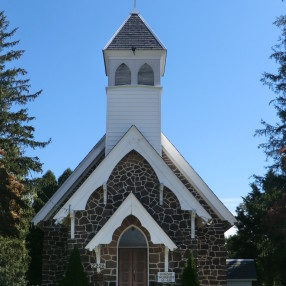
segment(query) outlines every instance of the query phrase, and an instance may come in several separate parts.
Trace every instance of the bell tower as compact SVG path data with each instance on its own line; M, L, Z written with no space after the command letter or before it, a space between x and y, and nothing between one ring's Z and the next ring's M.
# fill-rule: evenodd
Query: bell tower
M108 78L108 86L106 87L107 101L106 136L106 146L105 151L107 155L133 124L161 156L161 99L162 93L161 78L164 74L165 68L167 50L151 29L139 14L135 6L134 9L104 48L103 51L106 74Z

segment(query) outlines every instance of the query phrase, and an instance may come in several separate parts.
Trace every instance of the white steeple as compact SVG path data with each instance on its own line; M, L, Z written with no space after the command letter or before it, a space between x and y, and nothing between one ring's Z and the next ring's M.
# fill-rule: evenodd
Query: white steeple
M104 56L106 73L108 77L107 98L106 140L106 153L107 155L133 124L142 134L161 156L161 97L162 93L161 78L164 74L166 57L166 49L142 18L138 13L136 9L136 1L134 1L134 10L114 35L105 47L103 51Z

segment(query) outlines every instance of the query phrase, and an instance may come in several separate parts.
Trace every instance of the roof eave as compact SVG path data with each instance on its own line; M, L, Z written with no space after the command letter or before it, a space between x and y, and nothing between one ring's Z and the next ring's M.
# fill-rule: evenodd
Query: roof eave
M49 200L32 219L32 224L37 225L42 221L49 219L52 215L55 209L62 200L68 195L69 191L76 182L81 176L89 165L101 154L105 147L105 134L88 154L80 163L73 172L63 184Z
M162 149L186 178L218 216L221 219L227 221L232 225L237 221L233 215L219 199L208 186L203 180L178 151L167 138L162 132Z

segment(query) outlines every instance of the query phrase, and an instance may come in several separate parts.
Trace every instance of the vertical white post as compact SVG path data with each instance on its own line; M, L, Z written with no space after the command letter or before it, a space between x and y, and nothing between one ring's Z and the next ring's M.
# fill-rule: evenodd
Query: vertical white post
M191 213L191 238L194 239L195 237L195 223L196 213L197 212L193 211Z
M107 203L107 185L105 182L103 185L103 190L104 194L103 192L104 199L103 197L104 203L105 206Z
M101 249L100 245L99 245L95 247L96 258L97 268L97 273L99 273L101 269L100 269L101 253Z
M74 239L75 237L75 212L72 210L70 210L71 227L71 239Z
M162 207L163 203L163 193L164 185L162 182L160 185L160 204Z
M165 272L168 272L169 264L169 249L166 245L165 247Z

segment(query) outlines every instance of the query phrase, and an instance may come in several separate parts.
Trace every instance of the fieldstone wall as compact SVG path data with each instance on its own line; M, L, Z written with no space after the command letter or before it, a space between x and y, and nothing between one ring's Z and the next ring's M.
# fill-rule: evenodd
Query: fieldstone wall
M67 242L68 240L68 232L66 227L62 225L55 225L51 220L46 222L45 221L43 228L44 232L43 253L42 281L42 286L53 286L58 284L63 277L66 269L68 256L67 248L68 246Z
M226 252L225 245L224 230L225 224L218 219L213 219L211 224L197 230L198 243L197 258L198 273L200 279L201 285L226 285Z
M200 227L196 227L197 249L197 254L196 258L200 283L201 286L227 286L226 277L226 254L224 233L229 227L228 223L220 220L216 214L204 200L176 167L163 151L162 158L186 187L194 196L211 216L213 220L208 225L204 225Z
M161 207L159 192L160 183L155 173L147 161L136 152L132 151L119 162L112 172L107 183L108 196L107 205L103 201L103 189L99 188L91 195L84 211L77 211L75 217L75 240L70 240L69 226L61 228L66 230L45 229L48 233L47 237L49 241L60 236L60 241L66 246L62 246L62 254L58 257L62 260L57 260L57 255L53 254L54 259L48 258L48 252L52 253L52 244L47 247L44 263L49 265L50 269L45 268L45 279L51 283L42 285L55 285L63 275L67 260L75 244L79 248L83 265L91 285L101 285L112 286L116 285L117 251L118 238L128 226L133 225L141 229L147 237L149 248L149 285L157 285L157 272L164 271L164 245L152 245L149 233L134 216L128 216L114 233L111 245L101 246L101 260L107 265L99 276L90 264L96 262L95 253L89 251L84 248L108 220L131 192L134 194L158 224L173 241L179 249L169 253L169 271L176 273L176 286L181 285L181 277L183 268L191 250L197 258L199 276L201 281L201 286L218 285L226 285L224 240L223 235L225 225L218 218L175 167L164 153L163 159L211 215L213 219L212 224L200 228L196 227L196 239L191 240L191 212L181 210L179 202L173 192L165 187L163 193L163 203ZM58 230L62 235L57 234Z

